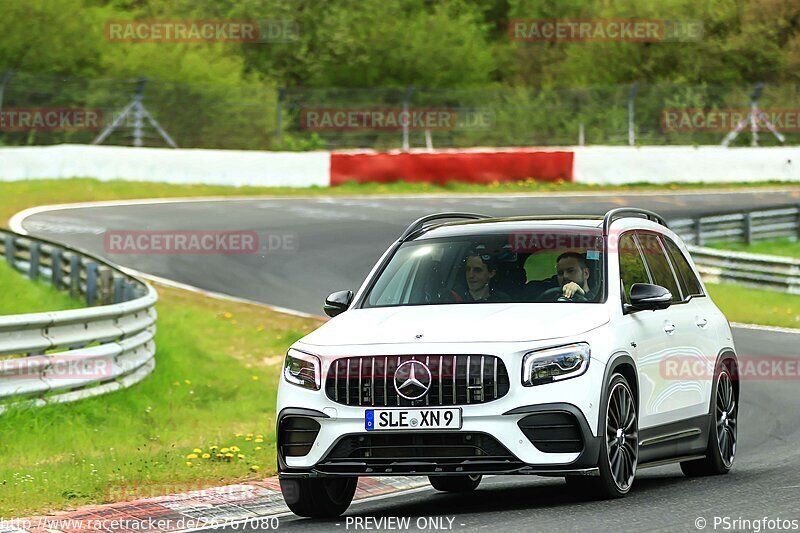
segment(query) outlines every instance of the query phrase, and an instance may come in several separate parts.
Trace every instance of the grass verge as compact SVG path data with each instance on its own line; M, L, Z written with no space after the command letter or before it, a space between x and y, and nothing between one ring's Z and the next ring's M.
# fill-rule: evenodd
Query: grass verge
M561 182L547 183L530 180L482 185L452 182L442 186L419 183L364 184L348 183L333 188L323 187L294 188L288 187L238 187L207 185L191 185L122 181L101 182L94 179L35 180L0 183L0 221L4 221L22 209L47 204L149 198L220 196L252 196L263 195L296 196L316 195L324 196L459 193L517 193L601 191L678 191L708 189L789 186L797 187L797 183L776 181L753 183L679 183L659 184L635 183L622 186L600 186Z
M56 290L44 281L31 282L9 266L4 259L0 258L0 286L2 290L0 298L0 316L6 315L45 312L74 309L84 306L81 301L72 298L67 294Z
M86 503L100 503L195 489L248 479L258 479L275 472L275 400L283 355L290 344L316 327L319 321L280 314L255 305L223 302L185 291L159 287L157 350L157 367L153 374L133 388L80 402L37 409L15 409L0 417L0 516L20 516L75 507ZM0 278L4 291L11 287L15 294L14 311L42 303L39 296L28 297L27 286L33 294L43 287L34 287L22 276L14 271Z
M774 255L795 258L800 258L800 240L784 238L772 240L756 242L750 245L738 242L711 243L708 246L713 248L760 254Z
M781 327L800 328L800 295L794 295L748 288L732 284L705 284L713 300L731 322L749 323Z

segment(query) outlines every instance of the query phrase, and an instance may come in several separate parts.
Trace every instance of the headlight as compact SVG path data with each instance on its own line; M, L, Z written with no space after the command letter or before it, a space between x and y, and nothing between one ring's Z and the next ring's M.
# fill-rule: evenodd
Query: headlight
M316 390L320 390L321 380L321 366L319 358L315 356L290 349L286 355L283 373L284 379L288 382L301 387Z
M533 386L576 377L585 373L588 368L590 360L590 346L586 343L578 343L564 346L534 351L526 354L523 359L522 372L522 381L524 386Z

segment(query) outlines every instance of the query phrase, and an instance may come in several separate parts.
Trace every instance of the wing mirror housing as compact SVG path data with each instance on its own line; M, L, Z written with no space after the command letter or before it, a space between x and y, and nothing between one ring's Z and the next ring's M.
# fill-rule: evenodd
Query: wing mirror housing
M338 291L331 294L325 299L323 309L326 314L331 317L335 317L348 309L352 301L354 294L352 290L346 290L342 291Z
M670 291L663 287L658 285L641 283L636 283L631 287L630 296L631 303L626 305L626 309L643 310L655 310L666 309L671 305L672 295Z

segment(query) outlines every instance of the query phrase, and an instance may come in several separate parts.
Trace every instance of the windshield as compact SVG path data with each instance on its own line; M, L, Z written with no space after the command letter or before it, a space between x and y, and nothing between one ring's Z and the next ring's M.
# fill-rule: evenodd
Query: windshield
M597 230L552 231L531 231L418 240L402 244L378 277L364 302L363 307L481 303L567 302L596 303L603 299L602 238Z

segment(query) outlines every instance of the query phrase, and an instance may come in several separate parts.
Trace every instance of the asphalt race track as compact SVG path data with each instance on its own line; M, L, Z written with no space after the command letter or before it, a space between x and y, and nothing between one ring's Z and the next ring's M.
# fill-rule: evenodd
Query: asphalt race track
M36 214L24 220L23 227L32 234L81 247L130 268L207 289L320 315L323 297L337 289L356 289L377 258L414 218L436 211L469 211L498 215L577 213L601 213L610 208L631 205L652 209L669 218L800 202L800 191L675 194L524 196L349 198L282 198L147 204L60 210ZM705 530L754 530L763 524L736 527L735 519L761 520L765 518L800 521L800 385L797 381L743 381L737 458L733 471L725 477L686 479L676 464L640 471L633 492L620 501L583 502L573 498L560 478L518 477L486 477L477 491L466 495L444 495L430 488L354 503L346 516L334 521L311 521L289 516L280 517L280 528L301 528L305 531L376 530L375 526L357 528L351 518L411 517L411 531L416 530L417 517L453 517L451 531L487 529L499 531L606 530L643 530L696 531L705 519ZM255 230L261 234L280 235L287 246L264 254L212 255L109 254L104 252L103 232L115 230ZM765 355L785 357L800 356L799 335L737 328L734 332L739 355ZM714 528L715 517L730 519L727 529L720 523Z

